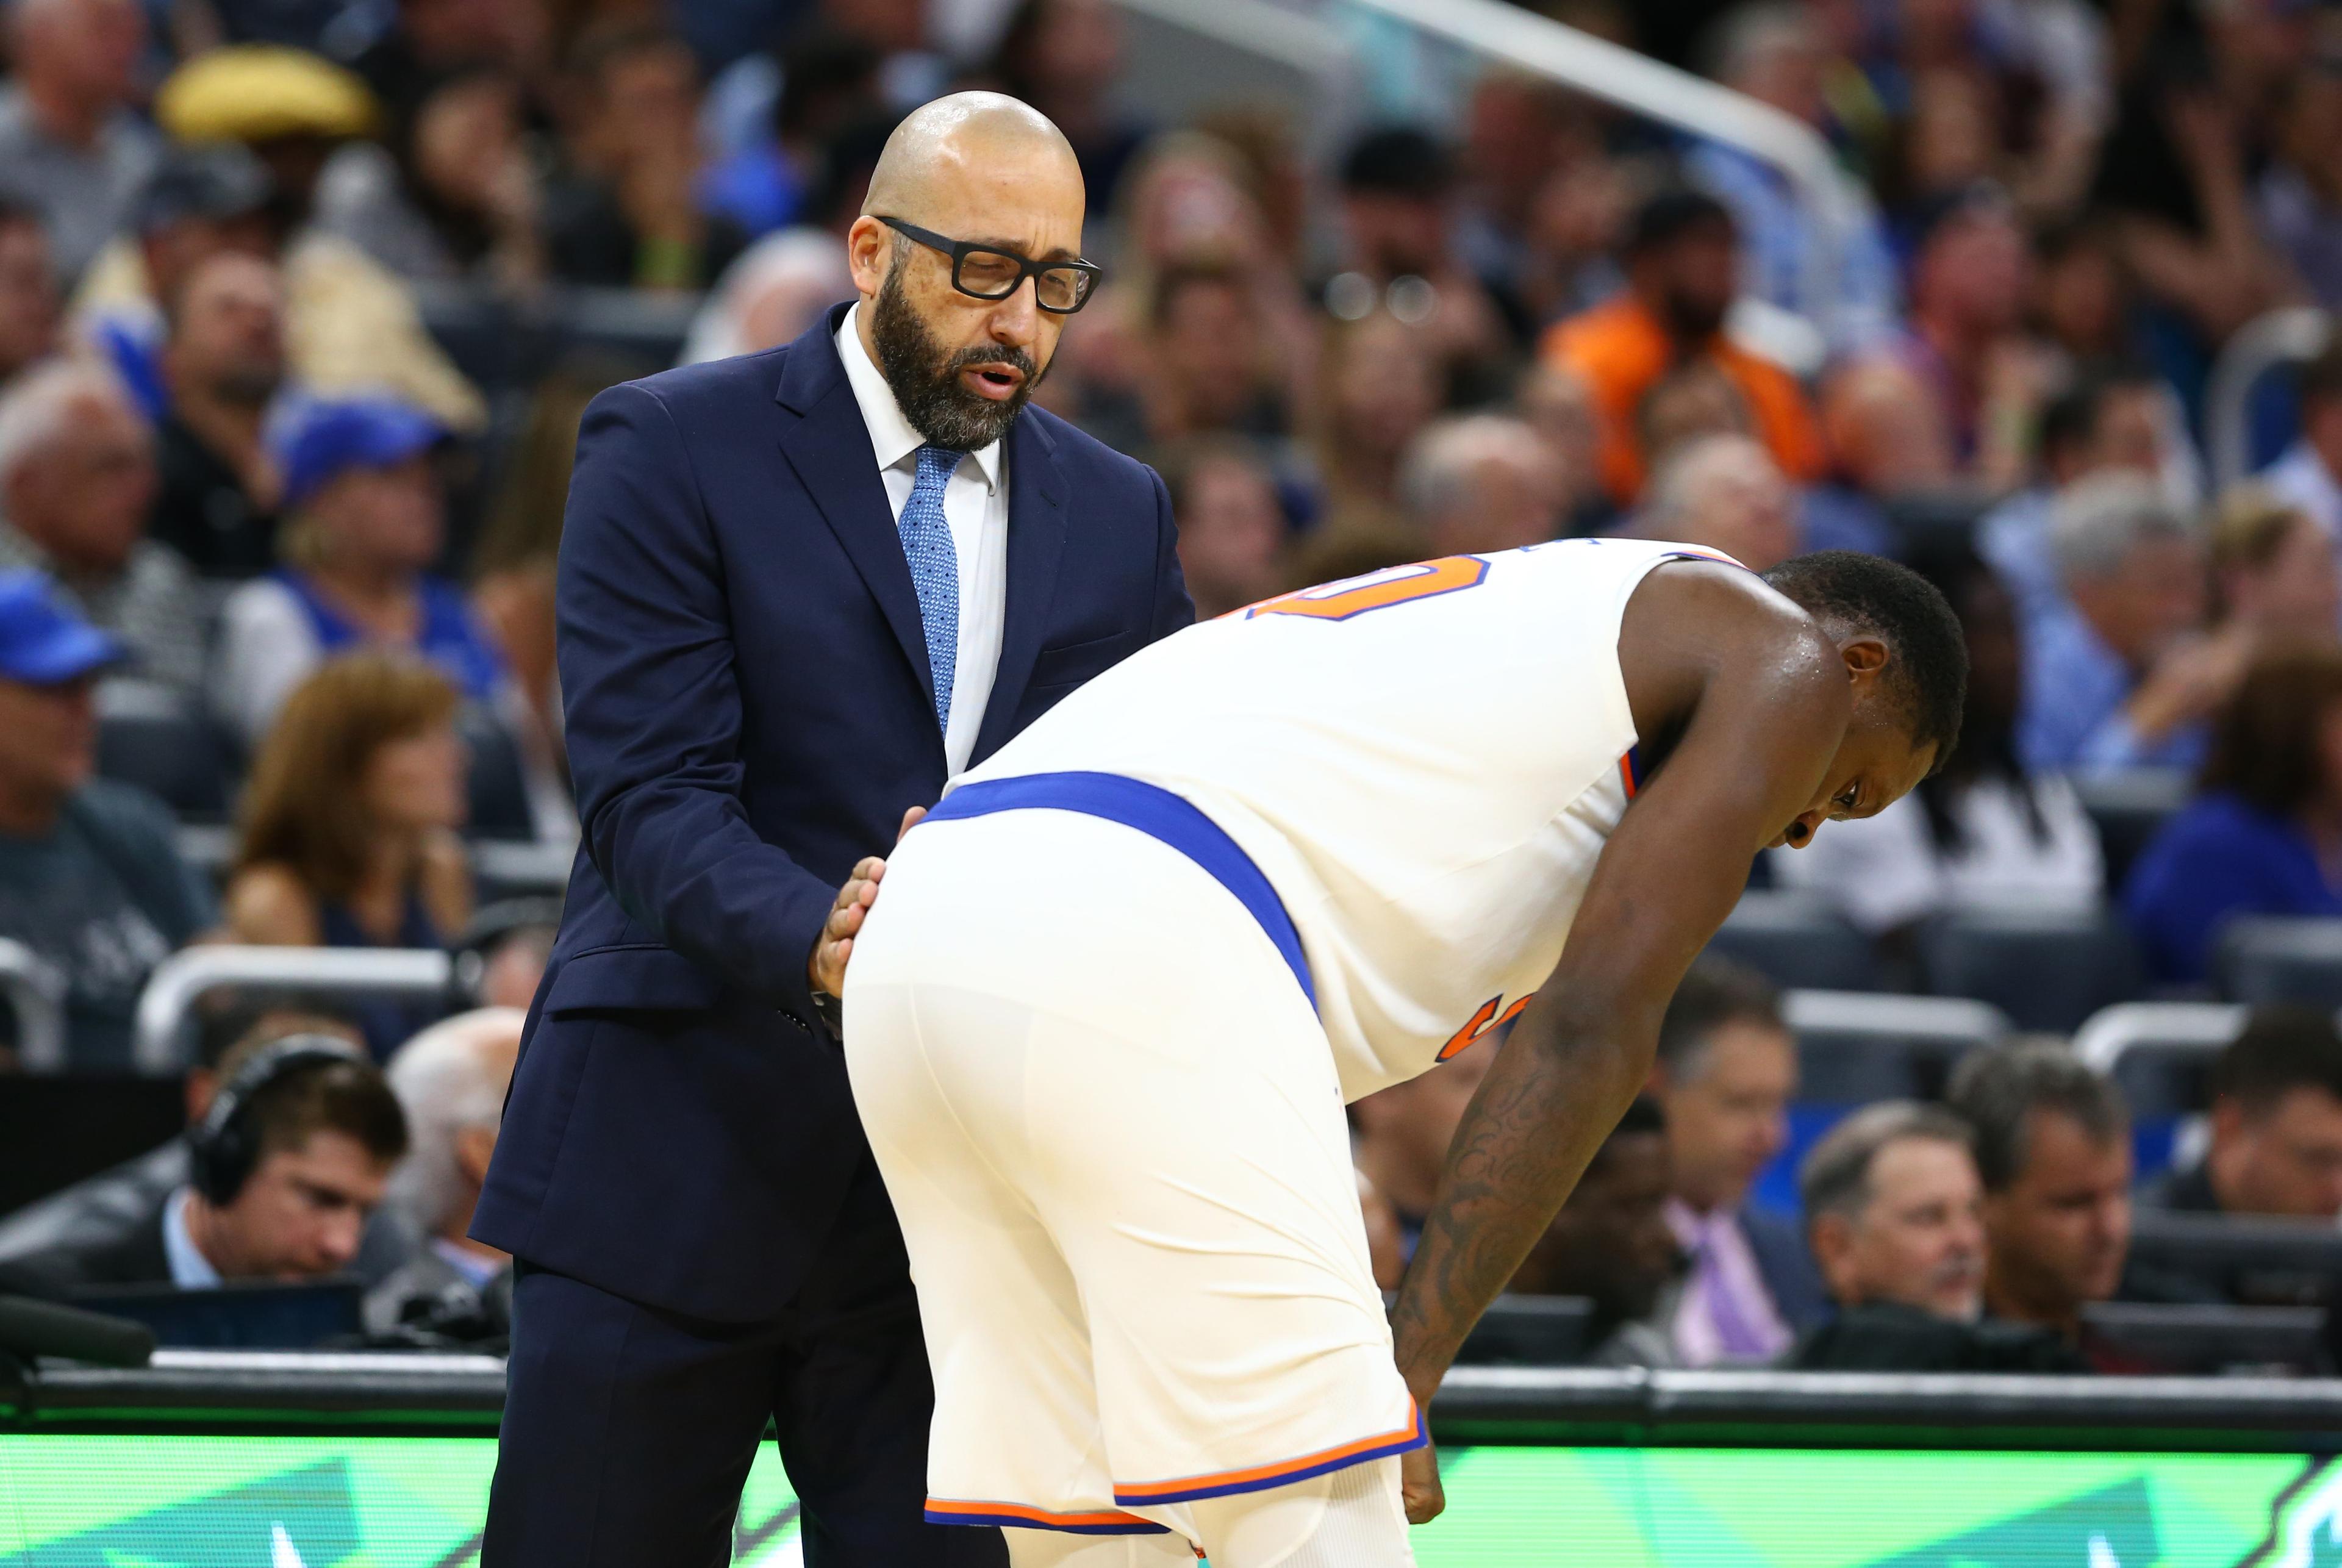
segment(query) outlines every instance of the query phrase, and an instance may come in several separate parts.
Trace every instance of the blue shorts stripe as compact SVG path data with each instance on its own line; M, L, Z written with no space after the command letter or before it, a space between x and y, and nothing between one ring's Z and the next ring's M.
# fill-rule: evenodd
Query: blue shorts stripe
M1148 834L1191 859L1231 893L1269 936L1315 1009L1315 987L1297 932L1276 891L1253 861L1222 828L1191 803L1166 789L1122 775L1090 772L1058 772L969 783L948 793L926 820L966 818L1017 809L1057 809L1104 818Z

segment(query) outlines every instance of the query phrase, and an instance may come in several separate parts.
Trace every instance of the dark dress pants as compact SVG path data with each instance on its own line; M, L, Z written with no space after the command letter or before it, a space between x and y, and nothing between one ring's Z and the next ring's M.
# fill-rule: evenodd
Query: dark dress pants
M821 1259L778 1319L746 1324L708 1323L639 1304L560 1274L522 1265L515 1290L515 1334L498 1456L481 1560L482 1568L716 1568L730 1562L741 1491L769 1416L801 1514L802 1543L807 1568L1006 1568L1006 1552L996 1530L926 1524L922 1515L932 1384L900 1234L874 1164L866 1157Z

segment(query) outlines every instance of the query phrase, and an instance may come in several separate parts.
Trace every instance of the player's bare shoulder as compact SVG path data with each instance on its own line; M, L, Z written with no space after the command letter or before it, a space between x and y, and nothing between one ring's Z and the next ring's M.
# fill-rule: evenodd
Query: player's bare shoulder
M1621 620L1619 665L1640 732L1654 735L1678 727L1704 696L1727 691L1733 700L1809 714L1823 728L1843 724L1848 698L1837 647L1812 614L1742 566L1720 561L1685 556L1656 567L1636 586Z

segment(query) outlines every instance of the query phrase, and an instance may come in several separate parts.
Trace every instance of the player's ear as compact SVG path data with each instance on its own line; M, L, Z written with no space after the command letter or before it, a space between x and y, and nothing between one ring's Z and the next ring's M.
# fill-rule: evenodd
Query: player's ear
M1857 635L1841 644L1841 652L1857 696L1875 684L1890 662L1891 651L1884 639L1871 635Z

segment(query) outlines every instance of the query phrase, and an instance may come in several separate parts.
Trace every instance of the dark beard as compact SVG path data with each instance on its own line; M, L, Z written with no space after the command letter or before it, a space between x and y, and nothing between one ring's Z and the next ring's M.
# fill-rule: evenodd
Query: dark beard
M1028 351L1009 345L978 345L948 354L904 296L899 268L891 270L876 296L871 333L879 367L906 419L931 445L959 452L973 452L993 444L1008 433L1041 377ZM994 401L969 392L957 381L961 370L976 364L1006 364L1024 373L1016 392L1006 400Z

